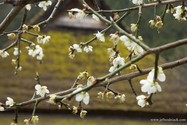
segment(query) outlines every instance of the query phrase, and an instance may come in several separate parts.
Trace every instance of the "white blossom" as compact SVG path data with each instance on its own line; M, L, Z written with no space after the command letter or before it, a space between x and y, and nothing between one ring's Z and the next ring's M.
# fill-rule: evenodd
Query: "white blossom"
M149 105L150 104L146 101L147 97L143 95L139 95L141 96L137 96L136 98L138 102L137 102L140 107L141 105L142 109L145 105Z
M161 86L157 83L159 82L154 82L147 79L148 80L142 80L141 79L140 84L142 84L141 91L143 92L147 92L148 94L155 93L157 91L161 92L162 91Z
M92 85L95 80L96 79L92 76L89 76L88 80L87 78L87 86L88 86Z
M18 55L18 48L15 47L14 50L13 54L16 55ZM21 49L20 52L21 54Z
M134 54L137 55L139 55L143 53L144 51L142 47L137 44L136 44L133 49L134 50Z
M137 44L124 35L120 37L120 39L124 44L126 47L129 47L134 48L136 45ZM134 36L131 37L136 38Z
M42 7L45 12L47 10L47 6L52 5L52 2L49 0L47 1L38 2L40 3L38 5L41 9Z
M89 45L88 45L84 47L84 51L88 53L88 52L92 52L92 49L93 47Z
M81 46L77 44L73 44L73 47L76 51L77 49L77 52L81 53L82 51L81 47L79 47Z
M143 0L132 0L132 2L133 4L138 5L143 4Z
M113 63L114 67L121 66L122 66L126 63L125 62L124 58L123 58L119 56L113 60Z
M31 4L28 4L24 7L29 11L31 10Z
M89 96L88 92L81 92L77 94L76 93L75 100L79 102L83 100L84 104L87 104L85 105L89 104ZM73 91L73 93L77 92L83 89L81 88L77 88L77 90Z
M48 42L49 42L49 41L51 37L52 36L44 36L43 43L44 44Z
M44 56L43 51L40 51L38 55L37 56L37 60L42 60L43 56Z
M73 8L73 9L70 10L74 12L75 12L74 16L70 15L73 13L69 13L70 17L74 17L78 19L79 20L83 19L86 15L87 16L84 11L77 8Z
M166 77L163 71L162 67L158 67L157 75L157 79L162 82L164 82L166 79ZM151 80L150 81L154 79L155 68L154 70L153 68L151 72L149 72L147 79Z
M44 97L46 93L49 93L49 91L46 86L42 86L37 84L35 87L36 91L36 95L41 95L39 96Z
M110 34L111 37L110 40L114 45L117 45L119 41L119 36L116 34Z
M107 52L110 58L111 57L112 57L116 55L116 52L111 48L106 49L109 50Z
M0 56L3 58L5 58L10 55L9 54L7 51L0 50Z
M112 66L111 66L109 70L109 72L114 72L117 68L118 67Z
M7 100L6 103L6 105L9 105L9 107L13 106L15 103L13 99L9 97L7 97L8 102Z
M182 22L182 21L186 21L186 18L183 14L184 10L183 10L182 6L179 6L175 7L176 12L172 15L176 18L174 19L176 19ZM185 11L187 9L185 6Z
M92 14L92 18L97 21L101 21L100 20L95 14Z
M98 40L102 42L105 42L105 39L104 34L103 34L98 31L99 32L95 34Z

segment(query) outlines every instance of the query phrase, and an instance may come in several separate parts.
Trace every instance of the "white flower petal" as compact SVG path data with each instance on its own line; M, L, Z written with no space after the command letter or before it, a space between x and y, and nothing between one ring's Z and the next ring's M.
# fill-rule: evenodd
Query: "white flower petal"
M39 90L41 87L42 86L37 84L35 87L36 90Z
M83 100L83 94L77 94L75 98L77 100L75 101L79 101L78 102Z
M164 82L166 79L166 77L164 73L159 73L157 77L159 81Z
M89 95L86 91L85 95L86 94L84 99L83 100L83 101L86 105L89 104Z

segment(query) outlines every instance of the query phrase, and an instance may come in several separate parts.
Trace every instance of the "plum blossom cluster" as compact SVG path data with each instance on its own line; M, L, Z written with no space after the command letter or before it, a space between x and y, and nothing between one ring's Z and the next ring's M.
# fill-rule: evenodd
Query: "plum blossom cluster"
M157 16L155 21L155 19L153 20L151 20L149 21L151 29L152 28L157 27L157 30L159 34L160 32L160 31L163 25L162 18L161 16Z
M178 6L173 9L175 10L173 14L173 15L175 18L176 19L180 22L186 21L187 15L187 7L179 6Z
M43 51L43 49L38 45L34 46L36 45L33 43L31 45L26 47L27 50L28 48L28 55L33 56L31 57L35 57L37 54L37 58L36 56L37 60L42 60L43 56L44 56Z
M41 44L43 43L44 44L49 42L51 37L51 36L42 35L38 35L37 40L38 43Z
M132 2L133 4L138 5L143 4L143 0L132 0Z
M82 53L82 46L83 48L82 43L79 44L72 44L74 45L69 47L70 54L69 52L69 56L72 60L75 56L75 49L78 53ZM85 45L84 49L83 49L86 53L91 52L93 51L93 47L89 45Z
M83 10L81 10L77 8L73 8L69 11L71 12L68 12L69 16L70 19L75 18L79 20L80 20L87 16L86 12L85 14L85 9Z
M139 55L143 53L144 52L143 48L136 43L134 42L126 36L124 35L120 37L120 39L127 48L129 51L133 53L133 55ZM144 39L140 36L138 36L137 40L141 41ZM134 36L131 37L136 38Z
M106 91L108 92L99 92L97 98L101 100L102 100L106 97L107 100L110 99L114 98L115 99L119 102L122 103L125 101L125 94L116 93L116 94L111 91Z
M44 10L45 12L47 10L47 6L53 5L51 4L53 3L49 0L45 1L39 2L38 6ZM28 4L24 7L29 11L31 10L31 4Z
M24 121L26 125L37 125L39 120L38 116L34 115L34 116L31 117L33 118L25 119Z
M161 87L158 83L154 78L155 73L155 69L154 69L150 72L149 73L146 80L141 80L140 82L141 86L142 84L141 91L148 94L149 95L153 93L156 93L157 91L160 92L162 91ZM142 95L138 96L137 95L138 104L139 106L144 107L146 105L148 105L147 98L146 96ZM157 75L157 79L161 82L164 82L166 79L166 77L163 71L162 67L158 67Z
M5 110L5 106L9 107L11 107L15 105L15 103L13 99L9 97L7 97L7 101L6 101L4 106L4 104L0 102L0 111L4 111Z

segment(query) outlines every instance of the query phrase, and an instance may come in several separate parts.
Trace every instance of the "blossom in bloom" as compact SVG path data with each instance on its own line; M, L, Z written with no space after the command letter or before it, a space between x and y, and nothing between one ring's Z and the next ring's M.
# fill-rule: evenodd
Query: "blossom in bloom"
M85 72L81 72L77 78L80 80L82 80L87 79L89 74L88 73L87 71L83 71Z
M124 35L120 37L120 39L124 44L126 47L129 47L134 48L136 44L136 43L129 39L127 36ZM136 38L134 36L131 37Z
M161 86L157 83L159 82L153 82L153 79L152 81L147 79L148 80L142 80L141 79L140 84L142 84L141 91L143 92L147 92L148 94L155 93L157 91L161 92L162 91Z
M10 55L9 54L7 51L1 50L0 51L0 56L3 58L5 58Z
M43 56L43 49L38 45L36 45L34 49L34 50L30 48L29 47L28 54L29 55L30 55L34 57L37 55L38 55L37 59L40 60Z
M49 91L46 86L42 86L37 84L35 87L36 91L36 95L41 95L39 96L44 97L46 93L49 93Z
M137 24L131 24L131 31L133 32L137 30Z
M114 45L117 45L119 41L119 36L116 34L110 34L111 37L110 40Z
M97 21L101 21L100 20L95 14L92 14L92 18Z
M153 28L154 28L155 24L155 20L150 20L149 23L150 23L150 27Z
M86 116L87 111L85 110L81 110L80 117L83 118L84 118L85 114Z
M158 67L157 74L157 79L162 82L164 82L166 79L166 77L163 71L162 67ZM152 80L154 79L155 68L154 70L153 68L151 72L149 72L147 79Z
M37 125L39 120L38 116L32 116L31 122L35 124L33 125Z
M53 94L52 94L48 97L50 97L48 102L52 104L56 104L56 99L57 95Z
M75 114L78 112L78 107L74 106L73 105L73 109L72 113Z
M180 21L180 22L185 21L186 21L186 17L183 15L183 11L184 11L182 7L183 6L179 6L175 7L176 12L172 15L176 18L174 19L176 19ZM187 8L185 6L185 12Z
M95 80L96 79L92 76L89 76L87 80L87 86L88 86L92 85Z
M53 5L51 4L53 3L49 0L47 1L38 2L40 3L38 5L41 9L42 7L45 12L47 10L47 6Z
M133 4L138 5L143 4L143 0L132 0L132 2Z
M31 10L31 4L28 4L24 7L29 11Z
M112 66L111 66L109 70L109 72L114 72L117 68L118 67Z
M43 43L44 44L48 42L49 42L49 41L51 37L52 36L44 36Z
M136 44L133 49L134 50L134 54L137 55L139 55L143 53L144 51L142 47L137 44Z
M70 59L73 59L75 56L75 54L71 52L69 54Z
M37 41L39 44L43 43L43 36L39 35L38 34Z
M84 104L86 104L86 106L89 102L89 96L88 92L81 92L77 94L76 93L75 100L79 102L83 100ZM77 90L73 91L73 93L77 92L83 89L79 87Z
M121 103L125 101L125 95L123 94L121 95L120 95L115 96L114 100L115 99L119 102Z
M113 60L113 64L116 68L118 66L122 66L126 63L125 62L124 58L123 58L119 56Z
M77 52L81 53L82 51L81 47L79 47L81 46L77 44L73 44L73 47L76 51L77 49Z
M22 70L22 66L17 67L16 65L15 70L20 71Z
M98 31L99 32L95 34L97 38L100 42L105 42L105 39L104 34L103 34Z
M35 31L36 32L40 32L40 28L39 25L37 25L33 26L33 27Z
M147 97L143 95L139 95L141 96L137 96L136 98L138 102L136 103L143 108L145 105L149 105L150 104L146 101L147 99Z
M92 49L93 47L89 45L88 45L84 47L84 51L88 53L88 52L92 52Z
M42 60L43 56L44 56L43 51L40 51L38 55L37 56L37 60Z
M16 55L18 55L18 48L15 47L14 50L13 54ZM21 49L20 52L21 54Z
M85 14L85 12L84 11L77 8L74 8L70 10L74 12L75 12L74 16L71 15L74 13L69 13L69 17L72 17L70 18L74 17L78 19L79 20L83 19L86 15L87 16L87 14Z
M7 100L6 103L6 105L9 105L9 107L13 106L15 103L13 99L9 97L7 97L8 102Z
M114 57L116 54L116 52L111 48L106 49L109 50L107 52L109 56L110 57Z
M11 40L15 38L16 37L15 33L11 33L7 34L8 38L9 39Z

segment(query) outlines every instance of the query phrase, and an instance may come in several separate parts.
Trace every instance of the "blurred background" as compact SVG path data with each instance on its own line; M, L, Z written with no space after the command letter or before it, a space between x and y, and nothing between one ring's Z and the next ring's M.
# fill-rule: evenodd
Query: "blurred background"
M50 42L40 46L43 48L44 55L42 64L34 58L30 56L25 48L28 45L24 43L21 44L21 53L20 64L23 68L16 77L14 74L15 66L11 65L11 60L17 58L17 57L13 55L13 48L8 51L10 55L9 57L0 59L0 102L5 102L7 97L11 97L17 102L21 102L30 99L35 91L34 86L38 83L34 80L36 71L39 72L41 84L47 86L51 94L52 93L65 90L71 87L79 73L86 70L95 77L100 77L108 73L110 67L109 58L107 54L107 48L113 47L113 45L109 40L109 33L115 33L115 29L111 29L106 35L106 42L102 43L95 41L91 44L93 47L93 52L89 53L77 53L73 60L68 57L69 49L68 51L69 46L83 42L85 42L93 38L93 35L107 26L103 23L94 21L89 14L84 20L69 20L67 10L74 8L82 8L78 0L64 0L61 4L53 18L45 28L41 27L41 34L45 34L51 36ZM104 88L95 88L89 91L90 97L90 101L89 105L83 105L83 108L89 112L83 122L79 117L79 113L75 116L69 111L64 108L61 110L57 110L57 105L53 105L43 102L39 105L36 114L43 114L41 117L42 123L55 125L57 121L63 121L63 123L79 125L80 123L85 124L107 124L107 125L116 123L118 124L131 122L131 124L158 124L154 122L150 122L150 118L187 118L187 99L186 95L187 89L187 82L186 71L187 65L185 65L165 71L167 80L160 84L162 88L162 92L153 95L153 105L142 108L137 105L136 98L132 91L128 81L124 81L116 83L110 86L114 90L126 95L126 100L124 103L120 103L113 99L107 100L106 99L102 100L97 99L97 93L106 89ZM143 38L143 42L151 47L155 47L181 39L186 38L187 26L186 22L181 23L174 19L173 14L166 14L164 19L163 26L160 33L158 33L156 28L150 28L148 22L154 18L154 8L147 8L142 10L142 17L139 36L140 34ZM41 8L32 6L31 11L28 12L26 24L35 24L48 18L57 0L54 0L52 5L45 13ZM162 53L159 62L161 64L179 59L187 56L186 45L169 50ZM101 9L121 9L134 6L131 1L118 0L117 2L113 0L97 0ZM136 23L138 19L138 11L134 11L124 19L120 26L128 32L130 32L130 23ZM149 68L154 66L154 55L149 55L141 61L137 62L138 66L142 69ZM6 30L9 31L19 28L23 13L23 9ZM32 109L34 105L31 105L20 108L20 112L24 113L20 115L20 119L24 119L26 115L28 119L32 113ZM11 9L12 5L0 5L0 22L4 19ZM146 79L146 75L131 80L138 94L142 94L139 81L142 79ZM120 56L125 57L129 54L125 46L120 42L118 47ZM1 37L0 48L1 49L13 42L8 40L6 36ZM11 122L13 115L12 116L2 112L0 115L1 119L7 119ZM23 38L25 38L36 43L36 38L29 35L23 35ZM165 6L157 7L157 15L161 15L163 13ZM70 104L76 106L78 105L73 98ZM121 72L125 74L132 72L128 69ZM94 7L93 3L89 0L86 0L90 6ZM105 17L114 16L111 14L106 14ZM45 123L47 117L51 118ZM49 116L47 114L52 113L54 114ZM174 123L167 122L166 124L172 124ZM86 85L86 81L82 83ZM176 7L178 4L174 4Z

